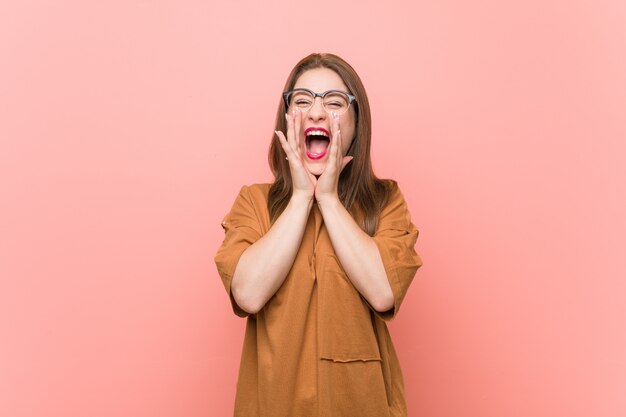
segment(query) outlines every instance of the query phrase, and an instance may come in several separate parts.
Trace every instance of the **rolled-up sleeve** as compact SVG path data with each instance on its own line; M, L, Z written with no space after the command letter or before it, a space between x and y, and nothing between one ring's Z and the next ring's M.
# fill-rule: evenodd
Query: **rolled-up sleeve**
M222 226L225 232L225 237L223 242L218 250L214 259L221 279L232 304L233 312L240 317L248 317L250 314L242 309L236 302L231 291L231 284L233 276L239 260L244 251L261 237L260 226L259 220L247 186L243 186L231 209L222 222Z
M384 266L394 297L394 308L382 313L372 309L378 317L385 321L389 321L395 318L418 268L422 266L422 260L415 250L415 244L419 233L416 227L412 224L406 202L397 185L392 192L388 203L381 213L377 230L373 237L379 249Z

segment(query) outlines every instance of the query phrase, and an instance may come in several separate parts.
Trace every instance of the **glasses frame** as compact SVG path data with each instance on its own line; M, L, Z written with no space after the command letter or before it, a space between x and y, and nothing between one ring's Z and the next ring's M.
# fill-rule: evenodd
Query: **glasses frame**
M317 93L311 90L304 88L299 88L284 92L283 93L283 99L288 110L289 106L289 99L291 95L295 92L300 91L304 91L310 93L313 97L314 102L316 97L320 97L322 100L322 106L327 113L332 113L332 111L328 111L324 105L323 101L325 96L331 93L340 93L344 94L348 96L348 106L344 112L337 114L342 114L346 113L352 104L352 103L356 101L356 97L350 93L340 90L329 90L322 93ZM311 103L311 108L313 105Z

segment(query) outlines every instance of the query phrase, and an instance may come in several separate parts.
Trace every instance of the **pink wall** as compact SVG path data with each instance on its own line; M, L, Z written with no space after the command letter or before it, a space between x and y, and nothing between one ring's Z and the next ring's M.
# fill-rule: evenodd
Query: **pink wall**
M338 53L354 65L367 86L374 115L374 159L378 175L399 180L421 233L417 249L425 261L398 317L390 326L405 373L410 416L447 417L626 416L626 291L624 259L626 228L626 4L622 1L453 1L384 3L379 1L313 2L110 1L105 2L23 0L0 3L0 344L0 416L77 416L230 416L245 322L234 316L212 260L223 235L219 223L242 185L270 180L265 155L283 82L295 61L314 50Z

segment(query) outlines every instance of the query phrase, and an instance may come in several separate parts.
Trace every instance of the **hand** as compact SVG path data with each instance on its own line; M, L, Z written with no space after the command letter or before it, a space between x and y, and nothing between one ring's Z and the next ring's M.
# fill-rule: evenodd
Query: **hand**
M315 189L315 198L319 203L325 200L338 199L338 182L340 174L345 167L353 158L352 156L343 156L342 142L341 133L339 125L339 117L333 112L331 115L331 133L332 137L330 143L329 156L324 171L317 181Z
M287 139L280 130L275 132L288 159L292 181L293 191L293 195L301 195L311 200L315 193L315 187L318 180L308 170L304 165L302 148L305 146L300 140L300 133L302 114L297 107L292 113L286 113L285 116L287 123Z

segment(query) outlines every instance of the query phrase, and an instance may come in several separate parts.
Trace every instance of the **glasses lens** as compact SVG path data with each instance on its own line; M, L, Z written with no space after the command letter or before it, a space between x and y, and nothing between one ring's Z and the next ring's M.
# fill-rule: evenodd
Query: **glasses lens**
M349 104L349 97L345 93L339 92L330 92L324 97L323 104L327 112L334 112L338 114L341 114L348 110Z
M310 108L314 101L314 96L308 92L303 90L296 90L292 92L289 98L289 108L296 107L296 106L302 110L306 110Z

